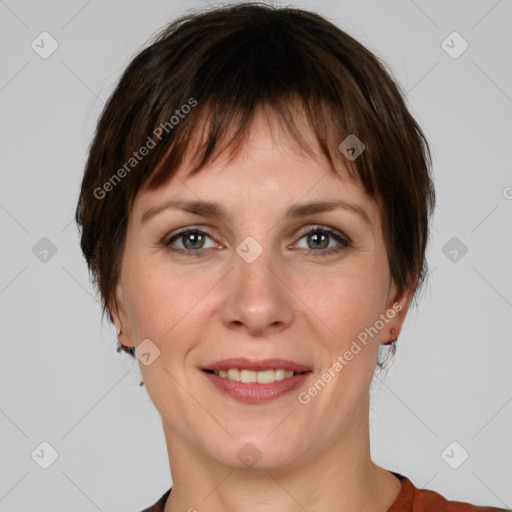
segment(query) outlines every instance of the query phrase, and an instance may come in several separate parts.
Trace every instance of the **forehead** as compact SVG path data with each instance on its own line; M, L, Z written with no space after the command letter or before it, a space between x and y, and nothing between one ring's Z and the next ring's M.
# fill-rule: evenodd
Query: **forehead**
M371 218L371 199L366 193L358 178L349 172L340 159L335 170L320 149L314 133L302 117L298 114L296 122L301 131L302 143L289 133L272 113L261 110L256 113L240 150L234 157L229 146L222 150L196 174L189 176L196 163L193 151L188 151L182 164L165 184L153 190L140 190L136 198L133 210L134 217L144 215L145 211L161 201L180 198L198 201L212 201L224 203L227 208L273 209L279 205L286 206L315 199L330 200L346 200L366 208ZM196 130L189 147L196 148L201 142L202 130Z

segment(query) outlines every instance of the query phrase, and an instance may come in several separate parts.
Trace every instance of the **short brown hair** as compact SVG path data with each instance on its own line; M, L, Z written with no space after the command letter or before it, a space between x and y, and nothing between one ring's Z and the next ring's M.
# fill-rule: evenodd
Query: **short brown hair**
M195 174L225 148L230 147L234 154L242 147L257 109L269 108L302 146L304 142L293 118L298 107L304 113L323 153L335 169L340 161L360 179L367 193L379 203L391 277L401 292L407 289L417 292L427 274L426 255L429 218L434 207L435 195L430 173L431 155L425 136L405 105L403 93L384 62L345 32L318 14L298 9L252 2L187 14L171 23L142 51L131 61L102 112L90 149L76 211L76 221L81 231L81 247L93 279L101 294L103 316L107 311L112 322L116 306L115 289L119 275L130 209L139 190L157 188L172 177L190 150L192 137L202 130L201 145L194 146L198 164L190 174ZM354 162L340 151L339 144L352 134L365 144L365 150ZM226 144L221 147L231 126L235 128Z

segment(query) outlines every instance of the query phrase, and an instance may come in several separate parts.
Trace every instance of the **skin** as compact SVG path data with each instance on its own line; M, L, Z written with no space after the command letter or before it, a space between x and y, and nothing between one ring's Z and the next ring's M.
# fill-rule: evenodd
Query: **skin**
M117 327L122 329L121 342L131 347L148 338L161 352L150 365L139 364L147 391L161 416L171 467L173 489L164 511L304 511L387 511L400 491L400 482L391 473L371 462L369 440L369 389L376 364L379 345L399 336L412 293L398 293L390 276L378 205L346 171L337 176L317 149L315 158L304 153L279 125L259 112L252 126L250 137L237 157L231 162L224 153L191 179L186 176L192 162L186 161L170 181L155 191L140 191L130 212L125 249L116 294L118 311L114 316ZM245 356L253 360L276 357L296 361L313 369L302 389L264 404L244 404L223 394L210 383L200 368L220 359ZM351 345L358 335L396 304L402 308L306 406L298 402L298 391L307 390ZM172 209L164 210L143 223L140 219L147 210L175 198L219 202L230 216L223 220ZM370 221L346 208L295 219L282 218L285 210L293 204L316 200L342 199L365 209ZM331 236L323 243L302 231L317 224L348 236L353 243L347 249ZM235 250L247 236L253 237L264 250L254 262L248 264ZM253 467L247 467L236 455L247 442L253 443L263 456ZM184 227L207 229L212 233L199 241L189 235L175 238L172 246L164 246L171 234ZM171 248L204 249L203 256L180 255ZM330 248L340 248L338 253L324 255ZM306 139L313 142L313 135L304 128Z

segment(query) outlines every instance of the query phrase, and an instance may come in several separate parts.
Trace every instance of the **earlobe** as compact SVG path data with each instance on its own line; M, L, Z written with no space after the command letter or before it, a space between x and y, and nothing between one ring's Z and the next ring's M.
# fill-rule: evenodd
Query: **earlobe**
M134 345L132 339L130 326L125 310L123 294L121 286L118 284L116 287L114 302L112 309L112 315L117 334L118 342L127 347L133 347Z
M124 308L122 298L122 291L120 285L116 285L115 294L112 305L111 309L111 316L113 320L115 326L118 333L122 330L122 320L121 315L122 317L121 311L124 312Z
M412 297L412 292L407 290L396 295L390 306L396 311L399 317L404 317L409 307Z
M386 331L383 336L382 344L387 345L393 345L393 351L394 353L396 343L400 334L414 291L410 289L406 289L402 291L397 290L396 286L394 284L392 287L387 306L386 315L390 320Z
M417 278L408 280L408 284L401 290L392 280L388 300L387 309L391 308L398 313L398 317L403 319L407 312L416 288Z

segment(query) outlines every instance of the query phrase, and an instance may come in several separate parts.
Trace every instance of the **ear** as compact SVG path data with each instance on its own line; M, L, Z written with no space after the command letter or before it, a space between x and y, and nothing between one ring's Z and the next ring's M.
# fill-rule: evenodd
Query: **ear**
M122 288L120 284L117 284L115 293L114 302L112 307L111 316L115 325L118 335L119 342L128 347L134 347L131 325L126 311L125 301Z
M386 330L383 334L383 344L388 344L399 337L402 327L414 293L416 280L415 279L413 287L408 287L401 292L393 281L391 284L386 306L386 315L390 320L386 326Z

